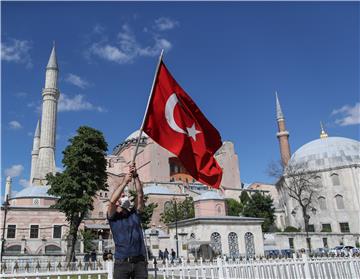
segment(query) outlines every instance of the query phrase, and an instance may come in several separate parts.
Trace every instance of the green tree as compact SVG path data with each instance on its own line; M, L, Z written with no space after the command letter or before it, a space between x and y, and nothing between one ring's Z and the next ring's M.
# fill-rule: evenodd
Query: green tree
M250 200L249 193L248 195L247 191L242 191L240 195L240 201L242 205L244 205Z
M273 224L275 219L274 215L275 209L273 205L273 201L271 197L268 195L264 195L258 192L253 194L252 194L250 199L244 206L242 214L247 217L254 217L263 218L265 219L262 225L262 229L264 232L268 232Z
M242 204L238 201L234 199L228 198L229 199L225 199L226 206L227 210L227 215L230 216L239 216L242 212Z
M183 201L179 202L180 201L169 201L169 203L167 207L161 215L161 219L160 220L166 224L173 223L171 222L175 222L176 218L178 221L187 219L194 218L195 214L194 209L194 202L192 197L185 197L187 198Z
M89 230L84 230L80 229L79 232L78 237L81 237L83 241L84 246L84 250L85 252L89 252L96 247L95 246L93 242L94 238L95 240L95 235L93 231Z
M46 178L49 186L48 194L58 197L56 204L52 206L64 213L69 224L69 233L67 239L67 249L66 262L74 261L75 257L75 246L77 239L79 227L87 212L93 210L93 201L98 190L107 190L106 179L107 181L106 166L107 163L105 157L107 149L107 144L101 132L95 129L85 126L81 126L77 131L77 135L68 140L70 143L63 152L64 156L62 162L64 166L64 170L62 173L48 174Z

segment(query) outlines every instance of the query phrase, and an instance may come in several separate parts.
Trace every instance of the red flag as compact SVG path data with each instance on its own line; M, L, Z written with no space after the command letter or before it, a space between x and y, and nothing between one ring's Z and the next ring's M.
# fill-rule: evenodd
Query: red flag
M219 188L222 176L222 170L215 159L214 154L222 144L221 138L219 133L206 118L194 102L180 86L172 76L161 60L155 82L152 96L150 100L143 128L143 131L157 143L177 156L191 176L197 180L212 187Z

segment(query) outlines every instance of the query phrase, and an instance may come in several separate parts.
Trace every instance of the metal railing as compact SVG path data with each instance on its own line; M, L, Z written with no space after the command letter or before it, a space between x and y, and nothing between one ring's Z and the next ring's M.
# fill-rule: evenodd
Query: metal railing
M149 263L149 273L153 278L164 279L255 279L351 279L360 278L360 257L329 257L309 258L305 254L298 258L266 259L239 259L226 261L225 259L219 258L213 261L201 261L195 262L179 261L172 264L169 261L157 263L156 261ZM6 267L1 266L1 271L0 278L73 278L73 275L81 279L84 274L89 278L113 278L113 261L88 263L82 263L81 261L68 264L61 262L55 262L41 265L33 263L13 263Z

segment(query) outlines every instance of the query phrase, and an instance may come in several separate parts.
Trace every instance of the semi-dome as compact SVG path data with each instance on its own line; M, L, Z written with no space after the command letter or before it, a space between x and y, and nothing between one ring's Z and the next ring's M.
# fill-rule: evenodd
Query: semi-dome
M208 191L194 198L194 201L207 200L224 200L224 198L216 191Z
M151 185L143 188L143 191L145 195L152 194L169 195L173 195L176 194L167 188L162 186L156 185Z
M137 139L139 137L140 131L141 130L137 130L135 131L128 136L125 140L126 141L134 139ZM142 132L142 139L143 137L148 138L148 135L144 132Z
M288 165L302 165L308 169L316 170L348 166L356 164L360 164L360 142L355 140L341 137L326 137L309 142L298 149L292 156Z
M23 198L56 198L56 197L49 195L47 192L50 187L48 186L30 186L25 188L16 194L15 196L11 197L12 199Z

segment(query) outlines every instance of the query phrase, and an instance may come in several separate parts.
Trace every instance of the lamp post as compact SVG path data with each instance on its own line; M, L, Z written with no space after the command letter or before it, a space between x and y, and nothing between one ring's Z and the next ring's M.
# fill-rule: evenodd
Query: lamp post
M2 260L4 252L5 236L7 214L9 206L10 205L8 201L8 196L7 194L5 200L3 204L4 212L4 216L2 232L1 243L0 259L0 263L2 263Z
M177 257L179 257L179 253L178 240L178 227L177 220L178 222L177 209L177 203L175 199L174 200L174 206L175 222L175 231L176 247L176 253Z

